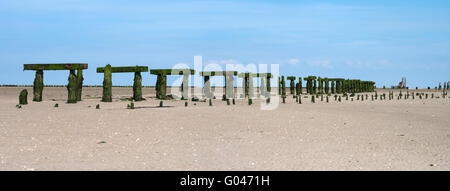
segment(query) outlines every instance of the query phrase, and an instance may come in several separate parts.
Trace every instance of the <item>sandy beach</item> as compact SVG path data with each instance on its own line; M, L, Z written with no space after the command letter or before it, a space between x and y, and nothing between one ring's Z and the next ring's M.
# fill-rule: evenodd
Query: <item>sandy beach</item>
M159 100L154 99L155 93L154 88L143 88L143 95L148 100L135 103L136 110L126 109L129 102L120 98L132 97L132 88L113 88L113 103L101 103L102 88L83 88L83 101L73 104L66 104L67 92L65 88L45 88L43 95L44 101L39 103L32 102L32 87L27 88L29 104L17 109L19 91L25 88L9 87L0 87L0 170L450 170L450 98L442 98L441 91L429 90L409 90L415 92L423 92L431 94L427 99L418 97L398 100L370 100L371 92L368 100L344 100L340 103L330 96L329 103L316 98L316 103L311 103L310 97L302 99L303 104L297 104L290 94L286 100L286 104L281 103L277 109L268 111L261 110L260 105L265 101L256 99L250 107L245 99L237 99L235 105L228 105L220 99L213 100L213 106L209 106L207 102L189 102L187 108L184 101L169 100L164 102L164 107L159 107ZM377 89L379 95L392 90ZM100 103L100 109L94 108ZM431 93L435 96L432 100Z

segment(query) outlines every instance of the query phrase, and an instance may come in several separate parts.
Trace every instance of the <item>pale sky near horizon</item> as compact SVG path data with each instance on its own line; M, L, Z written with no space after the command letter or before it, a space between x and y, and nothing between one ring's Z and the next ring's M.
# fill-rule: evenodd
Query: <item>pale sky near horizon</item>
M271 1L267 0L229 1L170 1L120 0L116 1L100 0L1 0L0 5L0 84L32 84L34 77L34 71L23 71L23 64L30 63L79 62L89 63L89 69L85 73L85 85L102 84L103 74L97 74L95 68L110 64L114 66L124 66L143 65L152 68L170 68L181 63L193 67L194 56L202 56L204 65L214 63L224 67L227 64L279 64L280 75L335 77L375 81L378 87L396 85L404 75L410 88L432 86L437 86L439 82L450 81L450 1L439 0L421 1L414 0L392 1L383 0L361 1L340 0L306 1ZM45 76L45 84L67 84L67 71L48 71ZM132 85L133 74L118 74L113 76L113 85ZM143 85L154 85L157 77L148 73L143 75Z

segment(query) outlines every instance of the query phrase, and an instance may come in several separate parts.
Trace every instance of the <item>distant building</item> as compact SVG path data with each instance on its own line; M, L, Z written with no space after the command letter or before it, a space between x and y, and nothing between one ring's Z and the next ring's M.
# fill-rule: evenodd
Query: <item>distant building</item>
M406 88L406 77L402 77L402 81L400 83L399 81L398 88L402 89L405 88Z

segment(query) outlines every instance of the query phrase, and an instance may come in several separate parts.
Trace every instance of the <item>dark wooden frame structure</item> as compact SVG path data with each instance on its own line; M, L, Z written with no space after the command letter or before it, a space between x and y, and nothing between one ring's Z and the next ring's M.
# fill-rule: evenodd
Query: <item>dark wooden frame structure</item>
M189 75L193 75L195 74L195 70L186 68L187 69L154 69L150 70L150 74L157 75L157 80L155 88L156 90L156 97L163 100L168 98L167 97L166 93L167 91L167 75L183 75L182 92L182 99L184 100L189 99L188 97L189 85Z
M128 66L116 67L112 67L109 64L104 67L98 67L97 69L97 73L104 73L103 92L102 102L112 102L112 73L130 73L134 72L135 74L133 88L133 100L137 101L141 101L145 99L142 96L142 79L141 72L148 72L148 67L146 66Z
M77 101L81 101L82 93L83 79L84 81L83 74L83 70L88 69L88 63L46 63L44 64L24 64L24 70L32 70L36 71L36 74L34 82L33 91L33 101L38 102L42 102L42 94L44 87L44 70L70 70L68 81L69 81L67 86L68 92L68 98L67 103L77 103ZM77 71L77 73L74 72Z

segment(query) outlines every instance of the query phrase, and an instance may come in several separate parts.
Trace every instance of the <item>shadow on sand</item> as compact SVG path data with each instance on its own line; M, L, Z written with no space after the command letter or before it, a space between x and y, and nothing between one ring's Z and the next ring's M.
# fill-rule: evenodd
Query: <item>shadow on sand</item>
M140 107L136 107L133 109L148 109L163 108L171 108L176 106L162 106L164 107L156 106L142 106Z

